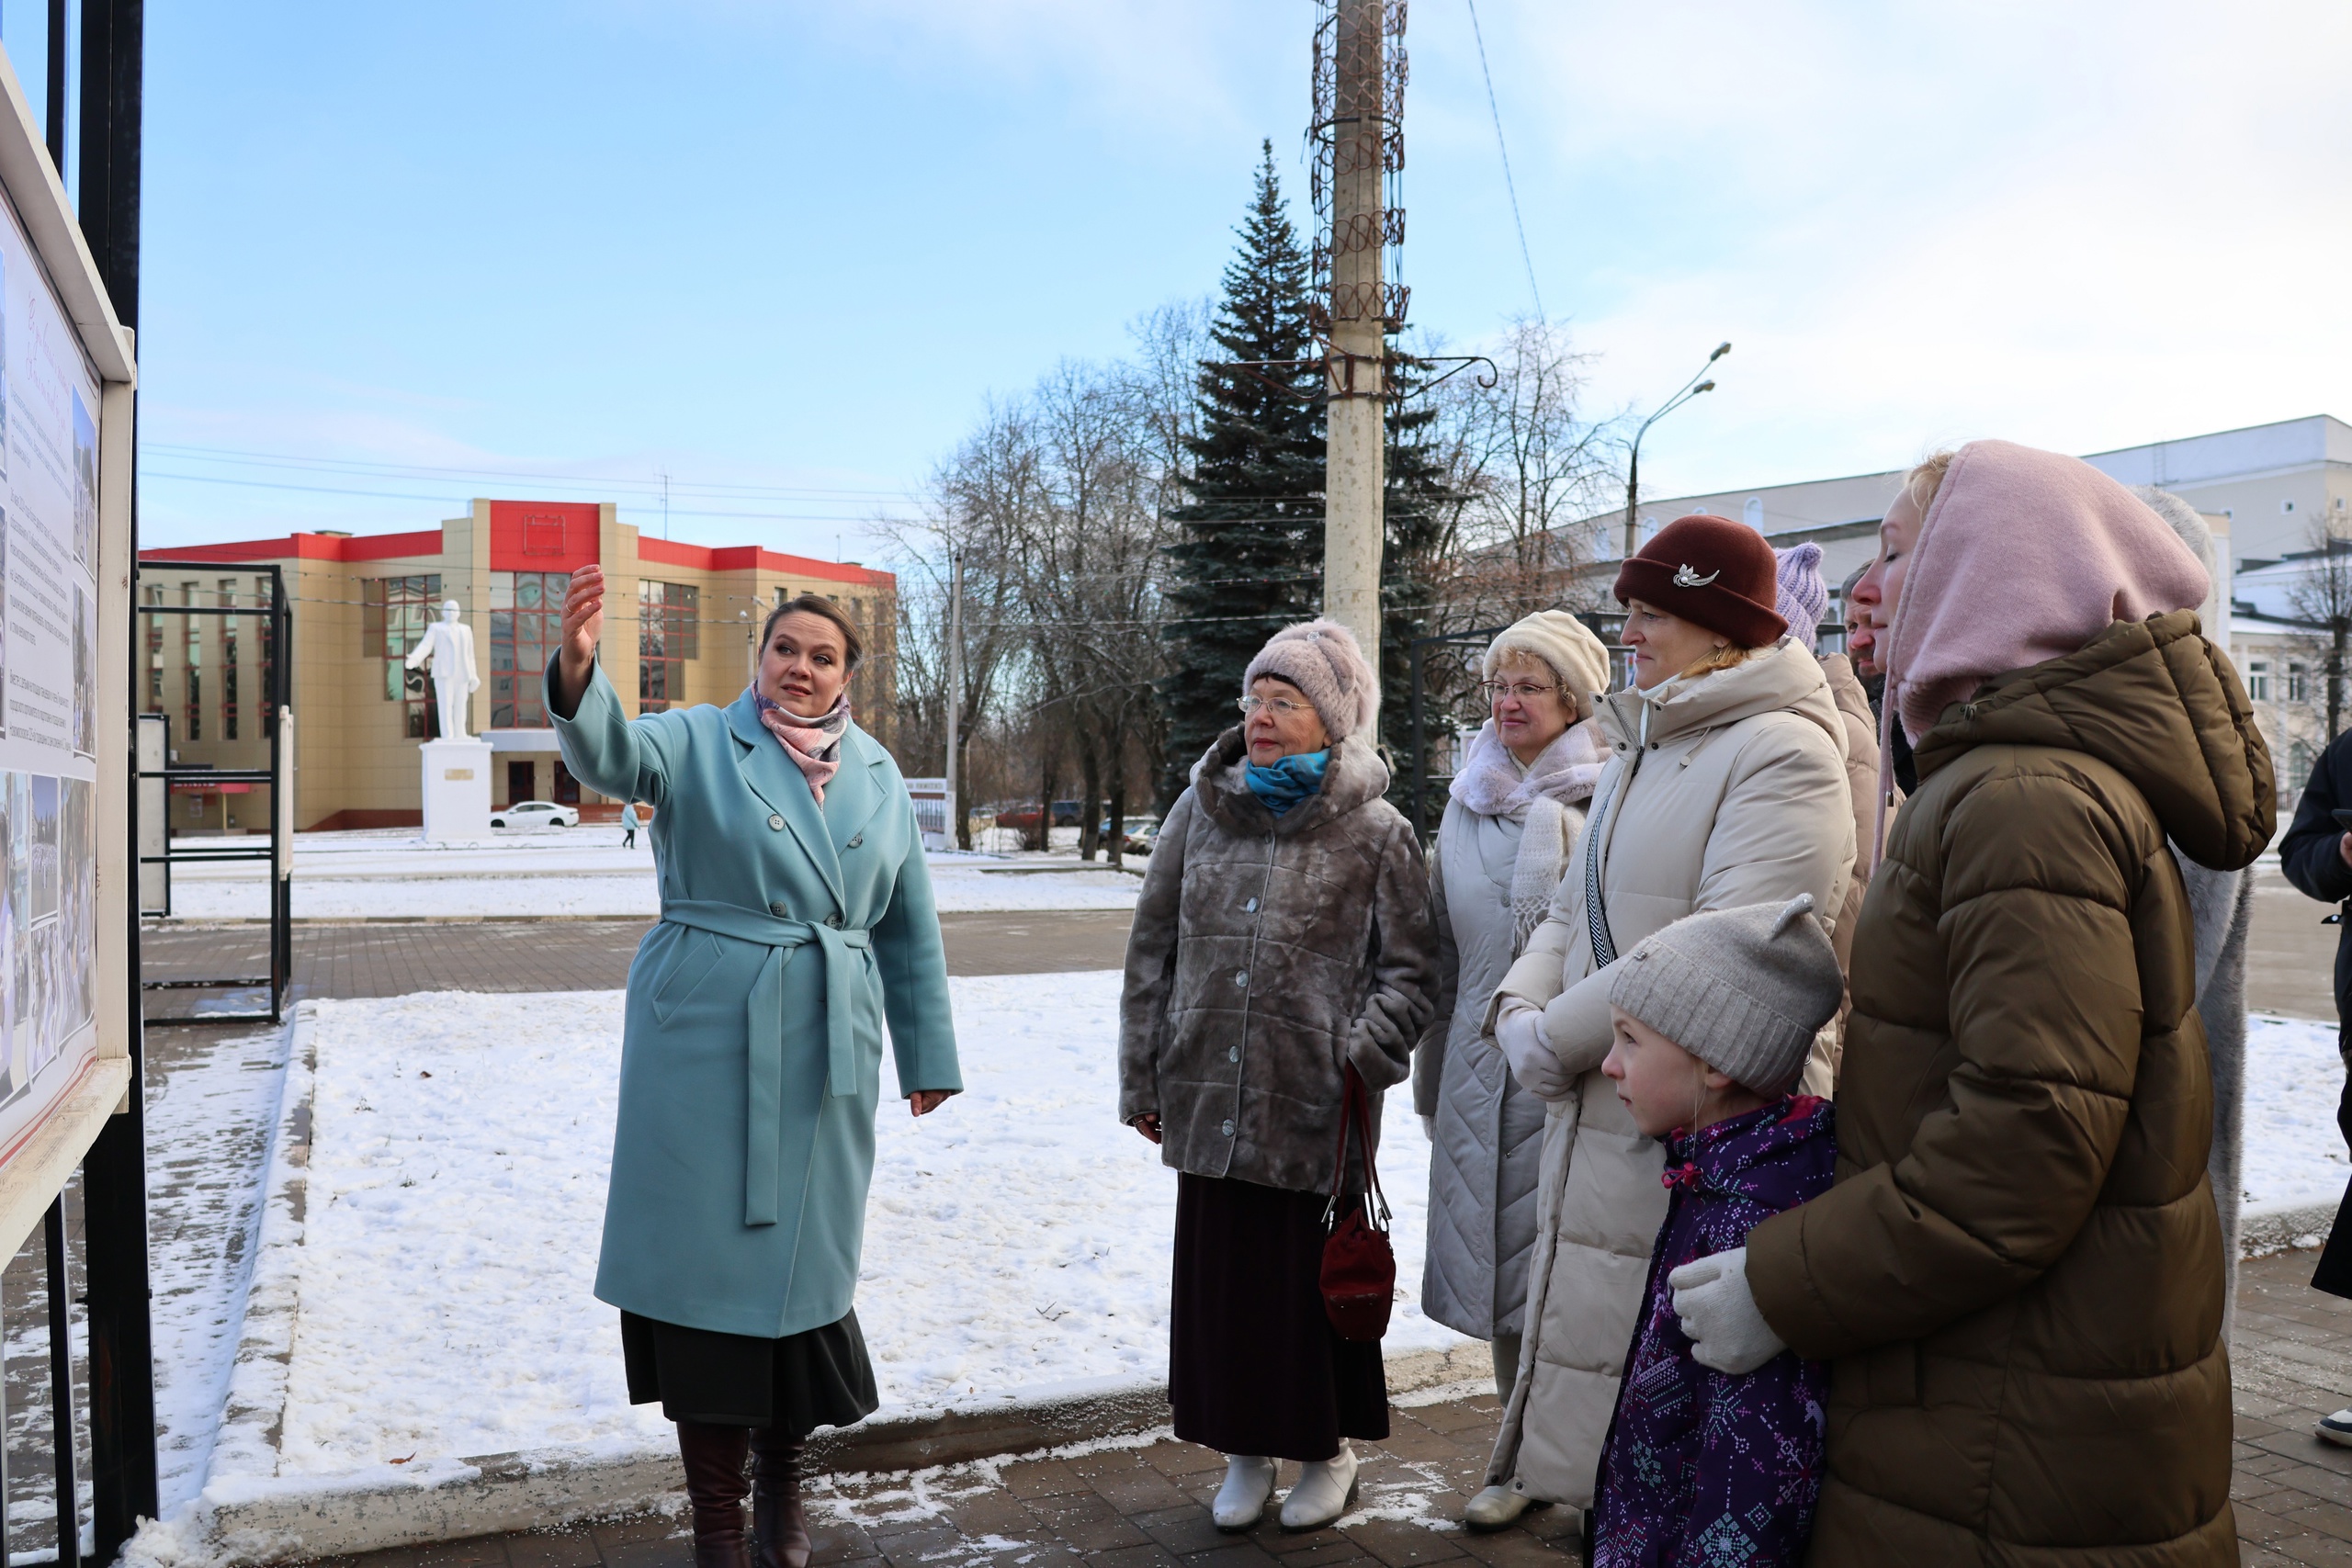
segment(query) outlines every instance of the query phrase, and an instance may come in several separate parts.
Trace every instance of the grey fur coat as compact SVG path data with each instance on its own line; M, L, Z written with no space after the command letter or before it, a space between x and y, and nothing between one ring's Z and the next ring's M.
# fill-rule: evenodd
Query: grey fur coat
M1182 1171L1298 1190L1329 1190L1346 1066L1354 1065L1374 1095L1374 1139L1380 1091L1406 1078L1410 1054L1434 1007L1436 942L1422 854L1408 822L1384 797L1390 774L1364 736L1334 743L1321 790L1277 818L1247 788L1241 731L1233 729L1211 747L1169 814L1150 858L1126 953L1120 1032L1120 1120L1159 1113L1163 1162Z
M2212 1088L2213 1122L2209 1160L2209 1176L2221 1224L2226 1280L2224 1336L2233 1327L2240 1239L2240 1213L2243 1193L2243 1119L2246 1059L2246 962L2253 886L2248 873L2215 871L2189 861L2174 846L2174 857L2182 874L2193 922L2197 1006L2206 1034Z

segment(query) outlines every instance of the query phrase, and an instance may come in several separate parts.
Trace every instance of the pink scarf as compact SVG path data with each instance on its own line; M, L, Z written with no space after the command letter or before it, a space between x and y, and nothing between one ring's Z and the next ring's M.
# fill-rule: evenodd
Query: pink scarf
M816 804L822 808L825 786L839 772L841 740L850 722L851 711L846 693L838 698L833 707L820 718L808 721L791 714L755 689L752 694L758 716L806 777Z

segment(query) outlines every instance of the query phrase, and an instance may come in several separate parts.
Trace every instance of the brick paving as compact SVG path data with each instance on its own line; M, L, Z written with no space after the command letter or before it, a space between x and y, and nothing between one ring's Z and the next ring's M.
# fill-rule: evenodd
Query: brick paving
M1395 1411L1389 1441L1361 1445L1363 1496L1341 1528L1289 1536L1271 1518L1245 1537L1218 1534L1204 1511L1222 1476L1222 1460L1206 1450L1165 1439L1074 1457L1011 1459L908 1474L827 1477L810 1489L816 1564L1086 1564L1110 1568L1370 1565L1573 1563L1578 1559L1575 1523L1566 1509L1531 1511L1517 1528L1490 1536L1470 1535L1453 1522L1479 1478L1499 1411L1491 1396ZM2237 1326L2235 1490L2243 1562L2252 1568L2352 1563L2352 1452L2312 1437L2313 1420L2352 1401L2352 1303L2314 1293L2306 1285L2315 1255L2301 1251L2250 1261L2243 1269ZM692 1540L682 1517L640 1517L572 1528L492 1537L329 1560L335 1568L689 1568Z
M649 920L628 919L566 920L505 919L296 924L292 997L374 998L441 988L500 992L620 988ZM940 917L951 975L996 975L1116 968L1122 963L1131 916L1124 910L952 913ZM263 974L266 971L266 927L241 924L161 926L141 933L142 962L147 978L158 980ZM149 992L150 1018L200 1016L206 1010L256 1006L254 992Z

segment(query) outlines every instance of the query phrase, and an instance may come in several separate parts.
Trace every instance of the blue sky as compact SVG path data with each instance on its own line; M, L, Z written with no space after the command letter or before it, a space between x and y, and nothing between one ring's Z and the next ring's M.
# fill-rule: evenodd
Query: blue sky
M859 520L902 505L991 394L1020 389L1059 358L1118 355L1136 313L1214 288L1265 135L1304 217L1308 0L867 0L853 5L522 0L380 7L149 0L143 385L143 536L160 545L322 526L372 532L431 525L471 494L617 495L629 520L659 531L658 474L671 474L675 536L859 557ZM1654 401L1728 337L1720 389L1662 424L1645 449L1645 489L1728 488L1898 465L1935 444L1985 434L2080 451L2315 412L2352 412L2339 384L2351 340L2351 112L2332 74L2352 40L2352 8L2315 4L2038 3L1600 6L1584 0L1486 0L1478 6L1544 305L1590 353L1596 412ZM1530 306L1464 0L1418 0L1411 11L1405 267L1417 324L1470 346ZM0 28L38 105L39 4L4 0Z

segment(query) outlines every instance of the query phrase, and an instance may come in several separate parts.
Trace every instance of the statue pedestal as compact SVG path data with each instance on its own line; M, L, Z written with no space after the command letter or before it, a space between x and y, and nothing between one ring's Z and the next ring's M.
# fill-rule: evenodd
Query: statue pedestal
M481 739L428 740L421 746L423 835L428 840L478 840L491 838L492 747Z

